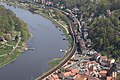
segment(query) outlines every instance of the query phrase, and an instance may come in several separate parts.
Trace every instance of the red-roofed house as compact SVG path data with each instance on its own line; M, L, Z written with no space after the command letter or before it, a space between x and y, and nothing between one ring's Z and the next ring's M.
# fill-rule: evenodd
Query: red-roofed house
M88 79L86 80L99 80L94 77L88 77Z
M87 76L76 74L78 75L76 75L72 78L75 80L87 80Z
M71 72L72 74L76 74L80 71L77 69L72 69Z
M112 80L112 77L111 76L107 76L106 80Z
M92 65L91 67L87 69L91 72L93 71L93 66Z
M74 76L73 79L78 80L80 79L81 75L78 74Z
M59 79L59 76L57 75L53 75L51 76L55 79Z
M100 62L103 61L107 61L108 60L107 56L101 56L100 58Z
M54 78L52 77L50 77L45 80L54 80Z
M71 72L62 72L62 74L65 78L66 77L70 76Z
M101 70L100 73L101 77L106 77L107 71L105 70Z
M84 64L85 68L86 68L90 67L91 63L92 62L85 62Z
M72 70L70 68L66 68L64 69L68 72Z

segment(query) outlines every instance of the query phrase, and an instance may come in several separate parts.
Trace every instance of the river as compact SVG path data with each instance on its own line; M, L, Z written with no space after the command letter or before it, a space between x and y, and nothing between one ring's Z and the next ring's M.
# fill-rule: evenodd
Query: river
M27 44L30 48L35 48L35 50L31 51L26 51L21 55L13 62L7 65L0 69L0 80L32 80L37 77L41 75L43 73L49 70L49 66L50 67L48 63L50 61L54 58L62 57L66 54L60 52L59 50L62 48L63 49L68 49L68 41L64 41L63 39L65 36L60 34L64 34L63 33L60 29L61 28L56 27L51 21L37 14L33 14L30 12L26 10L20 8L16 8L12 6L9 6L4 3L0 3L0 4L5 6L8 9L12 10L16 15L16 16L20 18L28 24L29 31L33 34L33 35L32 39L31 37Z

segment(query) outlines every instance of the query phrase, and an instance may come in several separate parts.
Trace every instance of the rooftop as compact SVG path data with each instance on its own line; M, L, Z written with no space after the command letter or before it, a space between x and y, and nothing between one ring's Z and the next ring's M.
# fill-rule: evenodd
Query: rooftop
M72 69L71 72L75 74L79 72L79 70L77 69Z
M57 75L53 75L51 76L55 79L59 79L59 76Z
M107 56L102 56L101 55L100 60L107 60Z
M65 77L70 76L71 72L62 72L62 75L65 76Z
M105 70L101 70L100 73L102 74L106 74L108 72Z
M110 76L108 76L106 80L112 80L112 77Z

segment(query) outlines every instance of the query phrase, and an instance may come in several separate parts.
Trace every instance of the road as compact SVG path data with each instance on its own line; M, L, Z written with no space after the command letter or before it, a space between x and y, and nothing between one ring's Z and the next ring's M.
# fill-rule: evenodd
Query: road
M52 19L61 26L66 30L67 34L69 34L69 32L66 25L64 25L55 19L53 19L52 15L49 13L50 18Z
M18 46L21 40L21 36L20 38L21 33L19 32L18 38L18 42L16 44L14 48L13 46L13 50L9 53L7 54L13 54L13 53Z

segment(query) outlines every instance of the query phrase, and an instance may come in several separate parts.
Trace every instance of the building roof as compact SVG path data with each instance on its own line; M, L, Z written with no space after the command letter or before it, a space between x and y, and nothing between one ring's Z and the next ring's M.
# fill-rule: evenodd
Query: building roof
M90 74L90 71L88 71L83 74L88 75Z
M51 76L55 79L59 79L59 76L57 75L53 75Z
M75 74L79 72L79 70L77 69L72 69L71 72Z
M93 66L92 66L89 68L88 69L90 72L93 71Z
M70 76L71 72L62 72L62 75L65 76L65 77Z
M94 77L88 77L88 79L86 80L99 80Z
M59 79L53 79L56 80L61 80Z
M101 55L100 60L106 60L107 58L107 56L102 56Z
M74 79L78 80L79 78L80 80L81 75L78 74L74 76Z
M101 69L100 74L106 74L108 72L106 70L102 70Z
M97 53L93 55L96 57L101 56L99 53Z
M90 62L85 62L84 65L95 64L99 64L95 61L88 61Z
M71 71L71 69L69 68L65 68L66 71Z
M112 77L111 76L107 76L107 79L105 80L112 80Z
M49 77L48 80L54 80L54 78L53 77Z
M87 80L87 76L77 74L77 75L74 76L74 79L77 80Z

